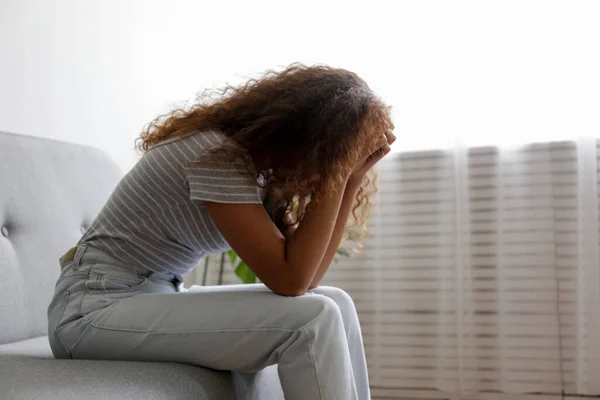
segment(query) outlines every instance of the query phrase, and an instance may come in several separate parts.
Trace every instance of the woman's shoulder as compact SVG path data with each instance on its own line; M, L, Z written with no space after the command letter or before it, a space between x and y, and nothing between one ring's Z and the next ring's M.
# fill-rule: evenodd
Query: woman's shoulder
M216 130L208 130L204 131L197 131L169 138L157 144L147 151L152 151L165 146L176 147L182 146L180 147L192 148L196 150L213 149L220 147L226 140L226 135Z
M153 147L146 152L142 158L146 158L147 161L157 160L165 160L174 164L184 164L186 169L193 165L197 166L203 164L220 164L221 168L224 168L226 164L231 166L227 168L238 168L246 161L246 154L234 141L229 139L225 134L215 130L207 130L183 135L176 138L166 140Z
M180 139L181 145L189 144L193 145L200 149L215 149L221 147L225 142L227 137L222 133L218 131L213 130L204 131L196 132L186 135Z

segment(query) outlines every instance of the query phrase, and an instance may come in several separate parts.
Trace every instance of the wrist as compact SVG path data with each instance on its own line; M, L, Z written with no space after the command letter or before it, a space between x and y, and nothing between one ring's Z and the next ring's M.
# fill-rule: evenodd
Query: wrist
M363 178L363 176L351 175L348 179L346 185L346 192L351 191L356 191L360 188Z

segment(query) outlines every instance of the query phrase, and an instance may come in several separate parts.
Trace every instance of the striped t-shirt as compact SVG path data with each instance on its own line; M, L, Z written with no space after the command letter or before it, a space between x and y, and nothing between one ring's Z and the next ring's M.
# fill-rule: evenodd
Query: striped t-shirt
M263 204L256 178L249 174L242 163L233 163L221 155L212 154L210 150L221 146L224 136L219 133L207 131L161 143L147 151L128 174L124 176L95 220L80 241L103 250L127 263L161 273L183 274L193 269L206 252L220 252L230 248L211 219L204 205L204 201L227 203L250 203Z

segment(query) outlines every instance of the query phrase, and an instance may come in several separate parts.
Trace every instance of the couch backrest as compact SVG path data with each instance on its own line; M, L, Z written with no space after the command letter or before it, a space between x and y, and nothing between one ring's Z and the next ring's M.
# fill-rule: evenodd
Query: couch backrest
M46 313L60 269L58 262L59 257L77 242L103 205L121 176L119 168L102 152L93 148L56 141L0 132L0 344L43 335L47 333L47 318Z

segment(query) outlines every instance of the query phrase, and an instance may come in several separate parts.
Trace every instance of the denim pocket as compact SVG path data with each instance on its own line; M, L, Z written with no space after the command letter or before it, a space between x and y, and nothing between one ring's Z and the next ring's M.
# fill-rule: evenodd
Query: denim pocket
M99 274L91 274L89 279L85 280L84 283L85 290L87 294L101 293L119 293L134 292L144 287L150 283L150 281L146 276L130 277L124 277Z

